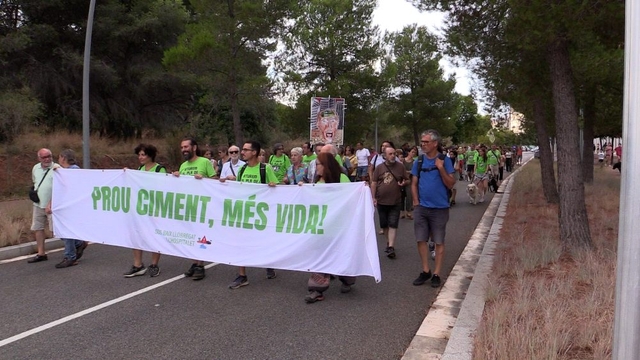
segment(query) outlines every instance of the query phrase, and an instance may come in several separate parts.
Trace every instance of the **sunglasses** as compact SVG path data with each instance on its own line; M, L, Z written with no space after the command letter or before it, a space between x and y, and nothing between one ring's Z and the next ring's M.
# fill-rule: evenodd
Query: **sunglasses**
M229 154L237 154L240 152L238 151L229 151Z

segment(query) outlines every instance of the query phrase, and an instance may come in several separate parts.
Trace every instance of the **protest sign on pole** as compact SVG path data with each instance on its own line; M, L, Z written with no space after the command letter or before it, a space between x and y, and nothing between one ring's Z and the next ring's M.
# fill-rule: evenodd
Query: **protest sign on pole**
M343 145L344 139L344 127L345 99L341 98L321 97L312 97L311 102L310 131L310 140L313 145L321 142L325 144Z

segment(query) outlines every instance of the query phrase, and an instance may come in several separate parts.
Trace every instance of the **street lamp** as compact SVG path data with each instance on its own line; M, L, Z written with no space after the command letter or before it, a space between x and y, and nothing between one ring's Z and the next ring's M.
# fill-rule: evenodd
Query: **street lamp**
M91 0L89 10L86 29L85 45L83 67L83 83L82 106L83 130L83 166L86 170L90 168L90 120L89 97L89 84L90 64L91 42L95 8L96 0Z

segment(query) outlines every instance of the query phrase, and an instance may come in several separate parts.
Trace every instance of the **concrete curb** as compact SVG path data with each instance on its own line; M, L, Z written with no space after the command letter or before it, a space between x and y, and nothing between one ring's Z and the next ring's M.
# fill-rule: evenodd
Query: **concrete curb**
M37 253L37 247L35 241L27 243L11 246L0 248L0 261L22 256L33 254ZM45 240L45 248L47 251L59 248L64 247L64 243L61 239L57 238L51 238Z
M514 178L532 157L504 180L496 193L473 234L448 277L431 308L402 358L403 360L434 359L446 359L451 360L472 359L474 335L483 314L488 277L492 267L494 251L506 211Z

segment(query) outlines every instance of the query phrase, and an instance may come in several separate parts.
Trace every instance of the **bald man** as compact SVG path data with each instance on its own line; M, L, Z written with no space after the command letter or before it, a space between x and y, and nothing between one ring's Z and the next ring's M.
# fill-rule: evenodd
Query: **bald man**
M37 245L37 255L29 260L28 263L35 263L48 260L45 250L45 223L52 232L51 209L51 205L53 178L53 169L60 166L53 161L52 153L49 149L43 148L36 153L39 161L32 169L32 180L34 188L38 195L39 201L34 203L32 213L32 222L31 229L34 233Z

